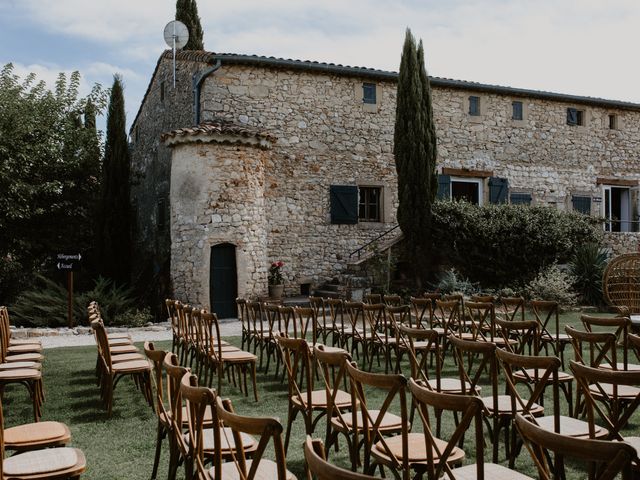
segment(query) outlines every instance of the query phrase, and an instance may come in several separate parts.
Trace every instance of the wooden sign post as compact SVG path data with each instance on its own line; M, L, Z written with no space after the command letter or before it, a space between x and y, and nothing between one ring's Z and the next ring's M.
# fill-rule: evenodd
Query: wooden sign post
M56 255L58 261L56 266L58 270L67 272L68 307L68 327L72 328L74 323L73 318L73 272L80 269L81 254L64 254L60 253Z

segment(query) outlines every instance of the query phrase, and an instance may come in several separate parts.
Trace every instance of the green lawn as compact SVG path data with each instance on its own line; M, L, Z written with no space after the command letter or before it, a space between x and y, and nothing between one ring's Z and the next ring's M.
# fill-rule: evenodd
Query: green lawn
M113 417L108 420L100 402L94 374L96 347L77 347L45 350L44 377L46 396L43 420L56 420L64 422L71 428L73 446L81 448L86 454L88 466L84 479L150 479L155 442L156 416L129 379L124 379L116 389ZM245 399L234 386L227 386L225 395L232 396L237 413L256 416L263 415L276 416L286 426L287 412L287 387L272 375L258 373L258 384L260 402L256 404L251 397ZM24 387L12 386L4 395L5 426L32 421L31 410ZM301 480L303 467L301 444L304 438L303 423L299 416L295 423L288 455L288 466ZM536 476L527 452L523 450L516 464L516 470ZM166 478L168 459L165 442L158 478ZM473 435L469 432L465 445L468 462L474 456ZM331 452L332 461L346 463L345 445L342 441L340 453ZM457 376L457 370L449 355L444 374L448 376ZM579 324L579 314L572 313L562 316L562 323ZM628 434L640 435L640 427L635 416L628 428ZM453 420L445 418L443 439L453 429ZM570 465L569 478L583 478L584 474ZM159 342L158 348L170 349L170 342ZM320 422L319 437L324 438L324 423ZM490 447L486 447L485 460L489 459ZM413 427L420 430L417 416ZM565 401L561 398L562 406L566 409ZM233 337L232 342L237 343L238 339Z

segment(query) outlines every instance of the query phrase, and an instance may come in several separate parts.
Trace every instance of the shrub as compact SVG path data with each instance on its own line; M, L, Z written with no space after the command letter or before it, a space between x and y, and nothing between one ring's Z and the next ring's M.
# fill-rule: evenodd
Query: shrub
M581 214L562 212L554 208L516 205L489 205L481 207L464 202L441 201L433 205L433 232L434 248L439 257L439 261L455 267L460 273L474 282L478 282L485 288L499 288L511 285L526 284L545 266L557 262L563 263L568 261L578 245L587 242L596 242L602 234L594 219Z
M36 327L58 327L67 325L67 288L41 275L36 275L34 287L21 293L14 304L10 309L12 323L19 326ZM75 296L73 307L74 320L76 324L87 324L87 305L92 300L98 301L105 324L110 326L115 316L133 308L135 301L131 295L131 289L116 286L112 281L99 277L96 281L93 289Z
M477 292L477 287L471 283L468 279L461 278L454 268L445 271L441 274L438 282L436 285L436 289L444 294L460 293L468 295Z
M526 295L530 299L538 299L556 301L562 306L567 307L576 305L577 295L573 290L574 277L560 269L560 267L555 263L543 269L537 275L525 288Z
M607 252L597 243L586 243L577 247L570 263L570 269L571 273L575 279L574 286L581 296L582 300L588 304L598 306L603 304L602 280L607 261Z
M130 309L122 313L116 314L111 325L116 326L140 327L145 325L153 320L153 317L150 312L149 307L142 309Z

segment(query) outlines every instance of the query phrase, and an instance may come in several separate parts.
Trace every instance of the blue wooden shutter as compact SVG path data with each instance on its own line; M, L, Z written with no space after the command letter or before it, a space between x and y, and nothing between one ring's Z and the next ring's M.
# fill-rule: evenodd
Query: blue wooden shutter
M331 224L354 224L358 223L358 186L330 185L330 202Z
M505 203L507 202L508 184L508 180L505 178L491 177L489 180L489 199L491 204Z
M451 177L448 175L438 175L438 182L437 199L445 200L449 200L451 197Z
M570 125L577 125L578 123L578 113L577 109L573 108L567 108L567 124Z
M529 193L512 193L510 196L510 203L516 205L516 204L523 205L530 205L532 200L532 195Z
M572 200L573 210L577 211L586 215L591 215L591 197L587 196L572 196Z

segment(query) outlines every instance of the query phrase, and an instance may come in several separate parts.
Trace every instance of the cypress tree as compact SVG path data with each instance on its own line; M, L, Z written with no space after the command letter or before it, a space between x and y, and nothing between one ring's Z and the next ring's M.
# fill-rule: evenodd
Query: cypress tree
M131 246L130 223L130 158L125 127L126 123L122 79L115 74L110 96L108 109L105 148L102 177L102 193L100 213L101 228L99 230L99 257L102 267L100 273L120 284L128 283L130 279Z
M176 14L175 19L180 21L187 26L189 33L189 40L183 50L204 50L203 37L203 33L198 12L196 0L176 0Z
M398 191L399 203L397 213L397 219L405 238L406 252L409 256L410 264L414 270L414 277L420 286L427 277L431 264L431 207L437 191L437 182L435 167L437 154L435 126L433 122L431 94L428 77L424 64L424 52L421 41L418 49L411 31L407 29L401 60L398 79L396 119L394 135L394 152L398 181Z

